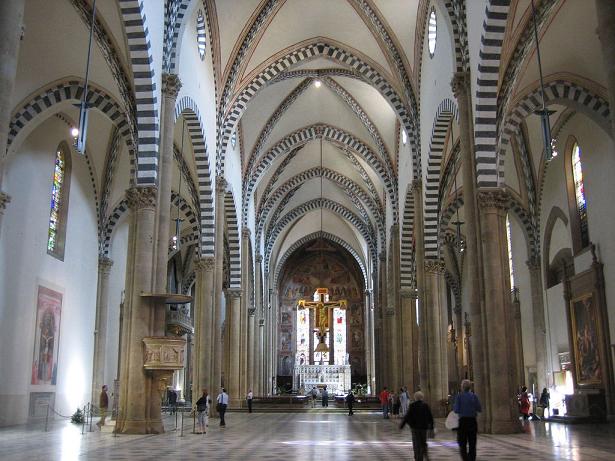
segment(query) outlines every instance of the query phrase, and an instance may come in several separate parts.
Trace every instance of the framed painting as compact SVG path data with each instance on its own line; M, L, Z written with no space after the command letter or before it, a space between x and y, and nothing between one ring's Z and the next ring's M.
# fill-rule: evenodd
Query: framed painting
M578 385L598 385L602 384L602 378L603 374L600 353L600 347L601 341L599 329L597 322L597 315L594 295L590 293L578 297L571 300L570 305L576 380Z
M54 290L40 285L38 287L35 332L35 337L32 370L31 385L55 385L57 376L57 365L59 345L60 321L61 317L63 294Z

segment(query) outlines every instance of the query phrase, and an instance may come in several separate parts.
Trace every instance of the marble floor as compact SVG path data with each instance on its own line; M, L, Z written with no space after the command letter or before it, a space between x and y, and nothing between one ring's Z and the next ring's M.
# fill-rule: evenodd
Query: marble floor
M227 417L227 428L220 428L213 419L207 435L192 434L192 420L187 417L184 422L184 434L174 430L176 417L167 416L164 421L169 431L162 435L133 436L94 431L81 434L81 427L67 422L55 422L46 433L41 425L0 429L0 459L4 461L29 460L139 460L180 459L237 460L413 460L410 430L398 430L399 420L384 420L377 413L359 413L352 417L337 413L230 413ZM583 426L570 426L552 423L532 422L526 424L524 433L504 436L479 435L478 459L494 461L517 460L615 460L615 425ZM430 460L459 460L454 433L445 429L439 420L435 439L429 441Z

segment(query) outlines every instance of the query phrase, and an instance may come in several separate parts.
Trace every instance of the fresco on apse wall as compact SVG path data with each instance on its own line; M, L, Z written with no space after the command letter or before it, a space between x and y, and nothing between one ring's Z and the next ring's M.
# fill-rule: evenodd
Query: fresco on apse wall
M59 344L60 323L63 297L62 293L50 289L39 285L38 289L34 348L31 385L55 385L57 374L57 363Z
M328 287L331 300L346 299L348 303L347 317L347 351L354 376L362 376L366 375L365 360L365 351L362 274L350 255L327 242L328 251L310 251L310 244L298 250L287 261L283 270L279 291L278 338L278 376L292 376L297 348L297 324L296 304L299 299L312 298L314 292L317 287ZM309 351L314 349L314 337L303 339L311 341ZM304 357L304 362L309 363L310 357ZM313 316L310 322L311 331L313 328Z

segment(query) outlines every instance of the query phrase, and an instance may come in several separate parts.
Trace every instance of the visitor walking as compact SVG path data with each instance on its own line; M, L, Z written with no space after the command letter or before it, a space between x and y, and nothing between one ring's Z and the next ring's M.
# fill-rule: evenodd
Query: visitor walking
M317 393L316 387L313 387L311 391L312 400L313 408L315 408L315 403L317 395L318 391Z
M433 431L434 425L433 416L429 407L424 401L424 395L421 391L417 391L414 395L414 402L410 404L407 412L404 416L400 428L401 430L407 424L409 425L412 433L412 443L415 461L421 461L428 459L427 431Z
M399 396L400 404L400 411L403 418L406 414L408 410L409 406L409 396L407 390L407 388L403 387L400 390Z
M530 401L526 386L523 386L520 393L518 397L519 409L524 421L528 420L530 411Z
M251 413L252 413L253 394L252 389L249 389L249 390L246 397L248 408L248 412Z
M471 382L465 378L461 384L462 391L457 396L454 406L453 411L459 415L459 422L457 438L462 460L467 461L476 461L476 456L477 430L478 430L476 417L478 412L481 412L481 406L478 398L471 390Z
M177 392L173 389L171 389L169 395L169 402L171 413L171 414L175 414L177 406Z
M386 386L385 385L379 396L381 405L382 406L383 418L385 419L389 419L389 393Z
M105 425L106 414L108 409L109 402L108 393L107 395L108 385L102 385L102 390L99 397L99 405L100 419L97 423L97 426L100 428Z
M391 403L392 413L394 418L398 418L399 417L400 409L400 401L399 394L393 392L391 396Z
M324 388L322 392L322 407L328 407L328 400L329 396L326 385Z
M220 427L226 427L225 420L225 414L229 401L229 397L224 387L221 391L217 397L217 410L219 414L220 418Z
M197 419L199 427L199 434L205 434L208 426L208 420L209 408L210 400L206 389L203 389L202 396L198 399L196 403Z
M550 401L550 394L547 388L545 387L542 391L539 401L540 406L543 408L543 417L547 417L549 413Z
M355 399L354 395L351 390L346 397L346 401L348 408L349 412L348 415L351 416L354 414L353 411L353 406Z

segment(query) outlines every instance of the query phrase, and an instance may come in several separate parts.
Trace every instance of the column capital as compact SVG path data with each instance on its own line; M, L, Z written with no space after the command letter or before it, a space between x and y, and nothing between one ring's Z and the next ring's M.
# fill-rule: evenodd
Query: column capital
M392 225L391 225L390 229L392 234L395 233L399 233L399 225L400 224L396 223Z
M243 228L242 229L242 238L247 239L249 239L251 235L251 231L249 228L245 227Z
M370 296L372 295L372 291L374 290L371 289L368 289L364 290L365 297L366 296Z
M395 315L395 308L393 307L387 307L384 311L385 315L389 317L394 317Z
M4 192L0 192L0 215L2 215L4 210L6 209L6 207L11 200L11 196Z
M457 100L461 95L466 95L471 87L470 84L470 72L456 72L453 77L451 81L451 88L454 95Z
M113 264L113 260L103 255L99 255L98 262L98 268L99 272L100 272L108 274L110 271Z
M214 270L215 266L215 257L211 256L207 256L196 260L195 263L195 267L196 271L201 271L210 272Z
M237 288L230 288L226 290L226 295L230 298L232 299L237 298L241 298L241 289Z
M401 289L399 293L400 293L401 298L408 299L408 298L413 299L411 298L416 298L416 291L412 289Z
M440 274L444 274L446 269L444 262L440 260L430 259L426 259L424 263L425 270L427 273Z
M263 256L261 254L257 253L255 257L255 262L257 263L261 263L263 259Z
M386 254L383 252L381 252L378 256L379 260L382 262L386 262Z
M179 76L175 74L163 73L162 76L162 86L161 90L163 95L176 99L182 85Z
M140 187L139 185L126 190L126 194L128 205L132 210L149 209L155 209L157 202L157 188L153 186Z
M411 185L411 191L412 193L420 191L422 188L422 181L419 177L419 179L416 179L412 180Z
M529 270L532 271L540 270L541 268L541 260L540 255L532 255L526 262L526 264Z
M252 307L248 309L248 315L253 317L254 316L256 312L256 308L254 307Z
M508 210L510 207L510 195L506 190L502 189L495 189L491 190L484 190L478 192L478 201L479 207L483 209L487 209L494 208L498 210Z
M264 327L265 323L265 319L264 318L260 318L259 317L258 322L259 327Z
M227 182L223 175L217 175L216 178L216 191L221 193L225 191L226 190Z

